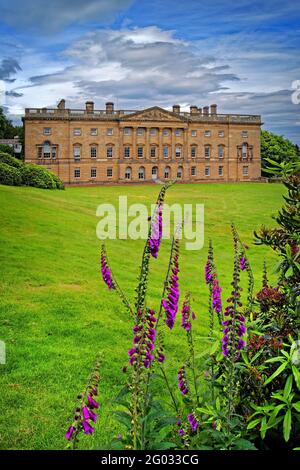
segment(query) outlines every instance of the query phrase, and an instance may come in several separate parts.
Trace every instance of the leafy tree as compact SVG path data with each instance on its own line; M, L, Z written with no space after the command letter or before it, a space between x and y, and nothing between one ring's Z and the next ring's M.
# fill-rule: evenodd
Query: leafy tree
M267 165L267 159L270 159L278 163L296 161L300 159L300 154L299 147L287 139L282 136L263 130L261 134L261 150L262 166L263 170L264 170ZM265 175L267 173L263 171Z
M6 116L4 113L2 108L0 106L0 138L3 139L8 138L12 138L16 135L15 133L15 129L12 123Z

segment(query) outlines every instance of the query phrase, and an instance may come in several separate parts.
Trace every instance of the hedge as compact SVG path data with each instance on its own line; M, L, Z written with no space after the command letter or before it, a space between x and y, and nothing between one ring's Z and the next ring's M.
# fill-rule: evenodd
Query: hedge
M20 186L22 183L22 179L20 170L3 162L0 162L0 184L8 185L13 186Z
M7 153L0 150L0 162L16 168L19 169L24 165L23 162L14 157Z
M0 152L3 153L10 154L8 155L14 156L14 151L13 147L10 146L5 144L0 144Z
M57 185L50 172L45 169L33 164L27 164L22 167L21 172L23 185L36 187L46 189L56 189Z

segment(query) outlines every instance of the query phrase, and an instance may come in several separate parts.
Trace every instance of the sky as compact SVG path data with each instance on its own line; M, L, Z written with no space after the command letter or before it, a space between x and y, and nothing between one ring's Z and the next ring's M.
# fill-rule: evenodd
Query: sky
M66 107L82 109L86 100L94 100L96 109L103 109L106 101L113 101L118 109L140 109L156 105L169 109L174 104L180 104L183 110L191 105L204 106L217 103L219 113L261 114L265 129L283 135L300 145L300 4L298 0L188 0L177 2L173 0L53 0L0 0L0 105L14 122L18 122L26 107L55 107L61 98L66 98Z

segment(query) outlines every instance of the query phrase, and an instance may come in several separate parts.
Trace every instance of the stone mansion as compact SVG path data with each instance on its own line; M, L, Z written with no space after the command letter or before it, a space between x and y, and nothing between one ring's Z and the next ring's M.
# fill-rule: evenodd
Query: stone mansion
M163 181L176 179L185 182L217 182L256 181L261 177L260 140L261 117L258 115L218 114L216 105L202 107L190 106L189 112L181 111L180 105L174 105L171 112L156 106L142 110L115 110L112 102L107 102L105 110L95 110L93 102L88 101L84 110L66 109L65 100L61 100L56 109L42 108L26 108L23 120L25 131L25 161L44 166L59 176L65 184L94 184Z

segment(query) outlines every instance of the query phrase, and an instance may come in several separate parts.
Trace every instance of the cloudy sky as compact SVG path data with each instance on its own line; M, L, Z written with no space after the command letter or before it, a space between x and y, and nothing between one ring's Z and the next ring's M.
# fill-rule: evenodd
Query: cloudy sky
M300 144L300 104L292 104L293 82L300 80L300 6L297 0L188 0L177 2L169 0L0 0L0 104L14 121L21 116L25 107L54 107L61 97L67 99L67 107L82 108L86 100L94 99L96 108L101 109L106 101L113 100L118 108L138 109L156 104L167 108L178 102L183 108L193 104L201 106L217 103L221 112L262 114L265 128L285 136Z

